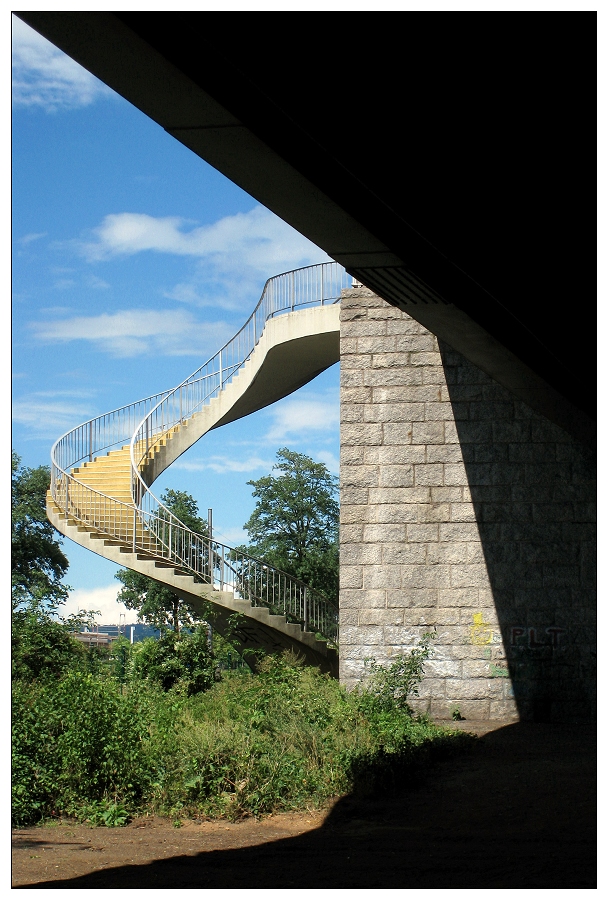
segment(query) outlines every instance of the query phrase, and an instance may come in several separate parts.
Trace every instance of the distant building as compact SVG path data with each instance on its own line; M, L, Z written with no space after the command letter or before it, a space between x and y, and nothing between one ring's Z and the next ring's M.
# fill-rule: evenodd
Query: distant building
M71 634L76 639L88 646L103 646L108 647L120 637L124 636L132 643L136 643L149 637L160 638L160 631L144 623L121 625L95 625L90 629L86 628L81 632Z
M77 633L72 633L72 637L73 637L80 642L88 646L96 646L109 647L113 642L117 640L120 635L118 634L111 634L104 632L100 632L96 630L86 631L87 630Z

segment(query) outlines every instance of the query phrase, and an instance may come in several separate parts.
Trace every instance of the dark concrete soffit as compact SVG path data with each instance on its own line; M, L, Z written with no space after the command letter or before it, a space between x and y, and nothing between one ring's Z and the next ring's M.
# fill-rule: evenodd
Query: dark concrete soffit
M321 148L247 79L242 80L241 100L228 108L216 75L206 80L193 60L179 58L171 40L165 47L160 32L140 14L41 12L20 12L16 14L164 128L186 146L307 237L388 302L404 310L535 409L583 441L594 440L595 427L588 401L589 385L533 333L520 318L442 254ZM216 70L223 65L233 83L241 76L236 67L206 46ZM301 146L296 158L284 153L289 130ZM207 91L211 81L214 97Z

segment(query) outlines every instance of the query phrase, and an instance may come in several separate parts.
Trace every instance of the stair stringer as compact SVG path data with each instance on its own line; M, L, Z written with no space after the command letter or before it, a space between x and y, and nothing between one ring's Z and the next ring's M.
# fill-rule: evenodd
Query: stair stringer
M301 625L288 622L284 615L272 615L266 607L254 607L246 600L235 598L232 592L214 590L211 585L196 582L192 575L140 553L134 553L126 546L65 516L48 493L47 498L47 516L58 531L84 548L114 562L118 565L134 570L172 589L184 600L204 613L204 601L212 603L215 611L213 626L242 651L261 649L270 654L290 650L302 657L307 664L312 665L338 678L338 652L327 646L326 642L317 640L313 633L304 631ZM255 668L255 656L246 654L248 663Z
M149 486L180 456L208 432L259 410L294 392L329 367L339 361L339 338L340 332L339 303L281 315L267 322L262 335L250 357L241 369L210 403L172 431L166 432L163 444L157 444L140 468L144 481Z

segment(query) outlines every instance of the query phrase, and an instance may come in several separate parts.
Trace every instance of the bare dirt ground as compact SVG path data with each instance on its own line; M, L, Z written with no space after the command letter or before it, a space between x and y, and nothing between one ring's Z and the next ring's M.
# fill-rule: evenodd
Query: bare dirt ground
M122 828L94 828L65 822L13 832L13 886L23 888L556 888L592 888L596 886L595 811L595 731L584 725L462 723L460 727L481 735L473 751L438 763L388 796L349 796L337 799L323 811L282 814L260 820L185 822L179 828L160 818L139 819Z

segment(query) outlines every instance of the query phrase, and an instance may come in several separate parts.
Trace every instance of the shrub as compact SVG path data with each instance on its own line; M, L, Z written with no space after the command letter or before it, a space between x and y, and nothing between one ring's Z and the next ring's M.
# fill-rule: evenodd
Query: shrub
M374 694L362 690L351 694L330 677L281 657L265 658L256 674L233 677L190 700L184 708L178 730L179 760L158 801L166 813L180 809L188 813L235 816L320 805L332 796L351 790L377 789L401 784L407 771L466 742L468 737L435 726L425 717L413 717L406 703L405 688L414 689L428 651L428 639L411 658L410 669L402 659L384 683L380 679L381 667L375 666Z
M84 803L112 798L133 806L140 802L153 779L155 767L154 761L144 748L153 718L153 698L150 692L134 689L122 698L117 682L74 671L54 684L15 682L13 693L13 822L18 825L24 825L53 813L77 814Z
M69 669L80 669L86 666L86 649L70 635L68 627L64 623L54 620L47 614L38 610L25 609L13 612L11 641L13 678L28 680L47 677L56 678Z
M291 664L279 657L265 659L258 675L242 674L229 677L208 692L192 699L184 710L179 729L180 763L163 799L167 810L179 807L209 815L227 815L233 818L245 814L258 815L272 810L298 808L307 804L316 805L348 787L348 779L339 758L346 734L355 730L358 714L337 682L311 668Z
M179 684L189 696L208 689L215 682L217 664L209 648L206 628L203 625L190 634L170 632L158 640L149 638L140 643L133 652L129 669L130 677L136 679L145 679L160 686L163 690L167 691Z
M187 696L197 669L190 672L191 682L179 676L168 691L161 690L162 679L132 680L123 696L117 679L72 671L56 682L14 682L13 781L13 822L22 826L54 814L70 814L89 821L119 824L141 809L172 816L195 815L238 817L321 805L331 797L352 790L375 790L400 786L415 768L464 744L469 736L439 728L424 717L413 716L407 705L408 692L416 689L428 651L428 642L385 669L373 664L367 688L348 693L339 683L315 669L298 664L294 656L268 657L260 662L258 675L244 670L226 674L223 681Z
M407 698L418 695L418 687L424 676L424 663L432 653L431 641L436 637L436 632L426 632L422 637L418 645L407 653L400 654L387 665L378 664L374 658L365 658L366 677L357 693L365 708L372 706L380 710L402 710L411 713Z

